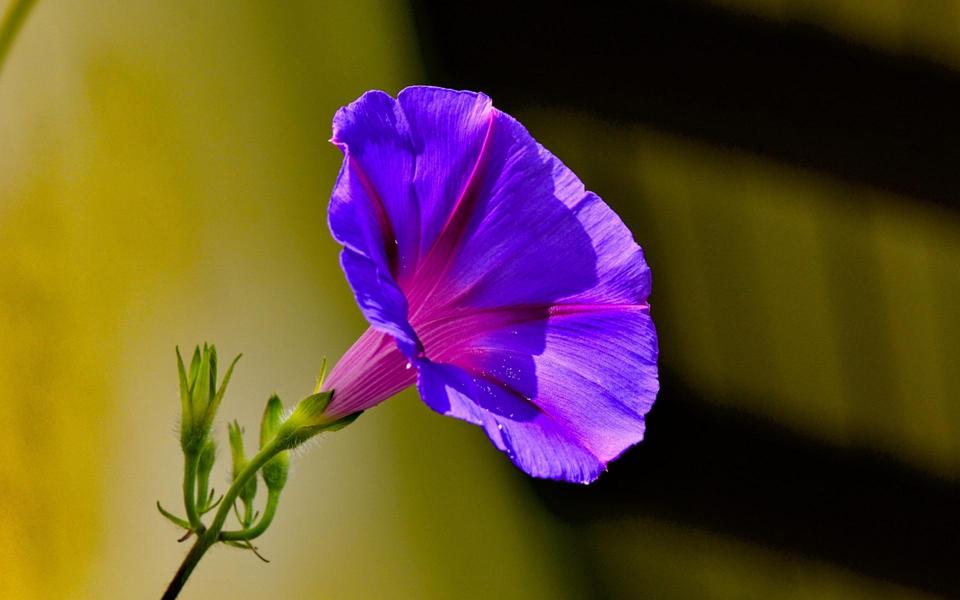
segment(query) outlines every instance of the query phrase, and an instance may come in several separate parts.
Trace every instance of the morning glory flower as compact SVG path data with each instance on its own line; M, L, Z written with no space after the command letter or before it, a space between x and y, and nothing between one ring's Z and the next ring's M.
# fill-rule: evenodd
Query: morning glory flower
M586 190L575 174L536 141L518 121L496 109L485 94L421 86L404 89L397 98L372 90L335 114L332 141L345 155L328 208L332 236L343 246L340 263L370 326L330 372L323 389L334 392L324 418L332 420L362 411L415 384L424 402L435 411L481 426L493 443L524 471L532 476L586 483L596 479L608 463L644 437L644 418L658 394L657 339L648 304L652 279L641 250L620 218L596 195Z
M210 431L234 365L216 389L217 351L211 346L198 347L188 372L177 350L181 403L181 447L184 457L183 500L186 519L156 505L162 516L195 540L162 597L175 599L206 552L219 543L258 552L253 543L271 526L288 476L289 451L316 435L345 428L364 411L415 383L424 402L435 411L481 426L492 442L522 470L533 476L582 483L594 481L611 461L644 437L644 419L658 393L657 336L649 312L650 274L641 250L617 215L513 118L495 108L484 94L429 87L410 87L394 97L372 90L335 114L332 141L345 155L331 198L328 225L341 246L341 266L370 327L308 395L287 412L276 395L269 399L261 425L259 451L247 460L243 450L243 431L235 421L229 432L234 465L231 485L218 500L207 489L216 454ZM254 510L258 474L266 485L268 497L261 513ZM232 509L240 528L224 529ZM238 499L246 506L242 516L236 509Z

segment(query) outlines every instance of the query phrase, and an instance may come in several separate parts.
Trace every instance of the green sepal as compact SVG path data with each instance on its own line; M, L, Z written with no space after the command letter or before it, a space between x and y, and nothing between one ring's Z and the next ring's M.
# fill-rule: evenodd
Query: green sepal
M181 399L182 415L186 416L191 414L190 397L190 382L188 379L181 353L180 353L178 345L175 349L177 360L178 374L180 395Z
M225 394L226 388L231 378L235 366L243 354L238 354L230 364L226 372L218 390L214 394L211 402L207 409L207 415L206 424L208 428L212 425L213 420ZM216 355L214 350L213 358L214 362L213 371L214 375L211 379L211 391L215 383Z
M316 435L323 432L340 430L355 421L363 411L359 411L333 421L326 420L325 412L333 398L333 391L326 391L312 394L301 401L290 416L283 424L282 430L278 433L283 439L282 446L288 450L297 447Z
M226 540L226 541L221 542L229 546L249 550L265 563L270 563L271 561L260 554L257 547L253 546L249 540L235 541Z
M210 408L213 404L213 400L216 394L217 373L218 361L218 357L215 345L211 344L208 349L208 357L207 362L209 366L209 372L205 381L207 382L205 396L207 400L203 409L203 413L205 422L209 416L211 422L212 420Z
M181 446L185 453L195 455L197 451L196 447L198 440L194 438L196 428L194 422L193 413L192 388L195 381L196 371L199 366L199 356L197 348L195 350L191 364L189 375L187 374L179 347L175 348L178 366L179 387L181 400L181 421L180 426Z
M332 432L337 431L351 424L361 416L364 411L358 411L340 419L324 427L323 431Z
M191 530L192 529L189 523L184 519L179 518L163 508L158 500L156 503L157 508L161 515L167 519L172 523L177 526L187 530Z
M289 437L285 448L292 449L303 444L313 437L321 433L328 432L334 432L344 428L354 422L364 411L359 411L335 421L296 429Z
M201 510L199 512L200 516L211 511L218 506L224 497L222 494L214 501L213 498L215 494L215 489L211 488L211 489L206 502L206 506Z
M299 426L310 426L318 424L322 422L325 411L331 402L334 394L330 391L325 391L312 394L303 399L296 407L291 415L289 420Z
M320 392L326 377L327 369L327 358L323 356L320 369L317 377L315 386L314 390L314 394L318 393Z
M318 433L324 430L329 423L324 421L324 412L332 400L333 392L327 391L312 394L300 401L288 419L284 422L280 434L283 439L283 448L290 449L299 446Z
M192 389L191 400L193 412L192 419L195 426L200 429L205 421L208 406L212 395L211 390L211 373L215 378L216 360L215 349L211 351L211 347L205 343L203 349L197 376ZM211 354L213 363L211 370Z
M200 347L196 346L191 360L191 364L189 374L190 388L189 390L192 395L193 392L193 387L196 383L201 361Z

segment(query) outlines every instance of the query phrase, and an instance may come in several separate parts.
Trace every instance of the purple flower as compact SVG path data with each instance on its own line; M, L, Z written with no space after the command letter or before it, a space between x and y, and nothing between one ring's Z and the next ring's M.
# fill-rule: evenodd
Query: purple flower
M428 87L409 87L395 99L380 91L370 91L335 114L332 142L342 150L344 159L329 206L329 225L335 239L344 246L340 263L370 326L330 373L324 388L335 392L326 416L331 419L369 408L416 382L423 400L434 410L483 427L492 442L520 468L533 476L586 483L596 479L610 461L644 437L644 418L658 392L656 331L649 314L650 273L640 248L618 216L553 155L537 143L519 122L493 107L486 95Z

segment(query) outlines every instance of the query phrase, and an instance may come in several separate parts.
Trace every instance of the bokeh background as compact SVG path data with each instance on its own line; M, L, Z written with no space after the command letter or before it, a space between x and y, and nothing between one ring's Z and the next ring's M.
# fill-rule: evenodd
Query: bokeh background
M928 598L960 596L960 162L960 3L946 0L732 0L630 3L458 3L439 0L341 2L41 0L30 15L0 76L0 598L157 598L187 549L152 505L177 506L181 464L175 428L179 409L173 348L213 340L225 356L244 352L221 413L254 429L267 396L276 390L289 404L309 391L322 356L336 358L363 329L325 224L326 202L341 156L327 141L332 113L367 89L426 83L481 90L522 121L622 215L644 247L654 272L653 312L661 334L663 393L649 420L648 437L590 488L532 481L513 469L476 428L433 414L408 391L298 457L277 521L259 545L272 564L221 547L204 558L184 598ZM229 462L224 451L214 480L223 487Z

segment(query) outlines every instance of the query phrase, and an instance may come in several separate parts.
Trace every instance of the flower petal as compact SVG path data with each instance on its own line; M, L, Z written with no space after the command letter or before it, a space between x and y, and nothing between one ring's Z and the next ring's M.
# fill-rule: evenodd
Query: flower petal
M373 260L346 247L341 253L341 265L349 283L354 291L359 307L370 324L377 329L394 336L398 345L407 356L413 358L421 353L421 346L416 334L407 320L407 304L404 296L389 274Z
M450 321L457 334L436 333L437 337L451 340L441 353L443 362L420 367L419 388L424 401L436 411L483 426L493 442L526 472L535 476L576 481L590 481L600 474L607 463L643 437L645 413L651 408L657 392L657 342L653 325L645 308L558 306L542 317L501 323L503 327L477 330L470 337L462 320Z
M559 302L602 304L640 304L646 301L650 288L649 272L640 249L621 220L558 159L537 143L522 125L505 113L496 112L481 158L482 169L473 177L469 205L457 205L447 224L461 223L460 229L452 233L445 231L421 266L413 289L406 289L415 326L451 306L484 308L534 304L547 305Z
M416 272L422 254L429 250L471 177L493 112L488 98L480 94L423 87L406 88L397 101L381 91L368 92L353 103L339 110L334 120L333 142L344 152L343 164L332 194L329 212L329 225L334 238L346 247L341 262L363 311L372 325L390 333L403 332L401 342L409 349L414 344L406 321L407 304L399 290Z
M413 384L416 380L416 372L407 358L401 351L392 336L371 327L351 346L330 372L324 383L323 391L335 391L330 404L325 411L331 421L368 409Z
M649 312L650 274L639 246L617 215L510 116L496 110L483 94L419 87L403 90L396 101L381 92L370 92L339 112L334 124L334 141L346 155L331 201L330 226L335 238L345 246L340 262L371 326L394 337L408 360L417 366L420 395L434 410L484 427L491 440L524 470L535 476L586 482L596 478L607 463L643 437L645 415L657 394L657 340ZM344 388L354 380L339 373Z
M416 157L416 164L413 183L420 213L419 255L426 256L468 187L471 179L476 173L477 164L494 112L490 99L483 94L425 86L412 86L400 92L397 99L409 123L411 141Z
M395 100L383 92L373 91L366 93L353 103L340 109L334 118L332 142L344 152L344 159L332 196L329 211L329 222L334 238L346 247L375 261L381 269L392 272L401 263L416 260L409 235L398 237L398 233L416 231L418 214L410 183L413 175L414 157L406 119ZM405 238L403 247L399 246L399 237Z
M540 414L527 420L511 420L480 408L473 400L483 397L490 403L506 406L516 402L507 391L496 386L486 386L461 368L450 365L429 364L421 367L418 386L421 396L428 405L442 414L459 418L482 426L495 446L506 454L521 469L532 476L584 483L594 480L605 469L604 464L548 417Z

